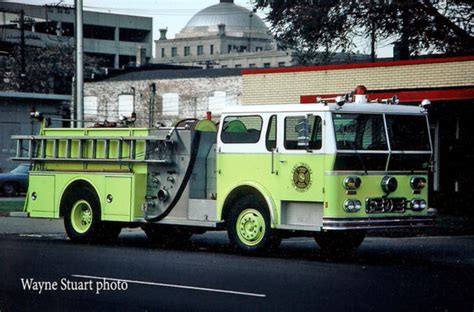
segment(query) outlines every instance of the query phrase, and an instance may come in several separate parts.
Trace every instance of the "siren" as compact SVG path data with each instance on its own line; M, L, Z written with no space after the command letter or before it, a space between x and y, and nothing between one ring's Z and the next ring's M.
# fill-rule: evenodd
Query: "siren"
M354 102L357 103L366 103L368 102L367 89L365 86L361 85L360 85L356 87L354 94Z

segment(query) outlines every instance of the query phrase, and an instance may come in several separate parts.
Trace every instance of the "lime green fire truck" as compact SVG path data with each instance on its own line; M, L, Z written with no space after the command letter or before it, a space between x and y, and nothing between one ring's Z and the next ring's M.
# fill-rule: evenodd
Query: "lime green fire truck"
M396 105L397 99L369 102L363 88L358 88L356 94L321 100L316 104L237 106L223 112L218 126L209 119L181 121L172 127L138 128L128 127L104 128L51 128L43 126L38 135L13 137L17 142L17 151L14 160L31 162L30 178L24 213L33 218L64 218L65 230L71 240L80 242L116 238L123 227L141 227L149 238L155 241L178 241L206 231L226 229L231 243L244 251L260 251L275 246L284 238L299 236L312 236L323 249L356 249L362 242L367 230L428 227L434 224L434 214L428 207L427 183L432 151L427 114L424 107Z

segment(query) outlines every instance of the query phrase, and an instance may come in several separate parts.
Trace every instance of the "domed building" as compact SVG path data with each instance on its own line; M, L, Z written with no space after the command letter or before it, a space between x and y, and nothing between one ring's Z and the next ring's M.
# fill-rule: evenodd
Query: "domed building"
M160 39L155 41L156 53L155 63L167 63L217 68L226 68L279 67L293 65L290 51L279 50L276 43L264 22L254 12L233 3L233 0L220 0L220 3L205 8L193 16L182 30L172 39L166 39L166 29L160 29L161 34Z

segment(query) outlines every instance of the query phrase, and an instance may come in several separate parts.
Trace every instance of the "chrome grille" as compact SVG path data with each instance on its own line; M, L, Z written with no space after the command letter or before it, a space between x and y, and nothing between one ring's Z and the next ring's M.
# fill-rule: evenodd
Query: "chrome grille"
M406 198L385 198L368 198L366 201L366 213L401 213L405 211L407 207L407 203Z

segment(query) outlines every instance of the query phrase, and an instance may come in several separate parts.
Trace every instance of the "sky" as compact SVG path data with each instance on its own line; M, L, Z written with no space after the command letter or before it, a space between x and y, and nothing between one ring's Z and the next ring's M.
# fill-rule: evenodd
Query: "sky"
M218 3L220 0L129 0L83 0L83 6L85 10L144 16L153 17L153 36L156 41L159 37L159 28L168 28L167 37L170 39L183 28L192 16L201 10L207 7ZM61 3L67 5L73 5L75 0L8 0L5 2L13 2L40 5ZM380 47L377 52L379 57L391 57L391 44L387 41L379 44ZM251 0L234 0L235 4L245 7L252 10ZM368 41L360 40L358 46L361 52L369 54L368 45ZM257 13L262 19L266 18L264 12L258 11Z

